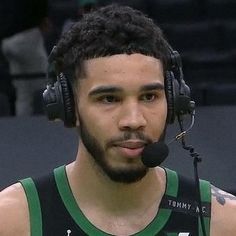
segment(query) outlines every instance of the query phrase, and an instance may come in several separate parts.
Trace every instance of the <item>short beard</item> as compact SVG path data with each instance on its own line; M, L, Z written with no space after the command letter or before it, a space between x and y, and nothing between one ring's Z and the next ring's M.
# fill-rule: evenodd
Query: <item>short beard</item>
M80 135L81 140L83 143L85 147L92 157L98 167L100 167L107 176L113 181L121 183L125 183L127 184L136 182L140 180L147 174L148 170L147 166L142 165L138 167L132 168L125 168L127 169L119 168L114 168L110 166L105 157L105 152L95 137L91 135L82 119L80 118L80 125L78 128Z
M105 157L105 152L104 148L100 145L98 141L89 131L86 125L81 116L77 116L79 117L80 126L78 128L81 140L87 150L88 151L98 167L103 170L103 171L112 181L122 183L128 184L137 182L141 180L148 172L149 168L144 165L140 165L139 167L134 167L123 169L125 168L115 168L111 167ZM122 140L127 140L131 138L131 136L135 136L141 140L143 140L147 143L153 142L145 136L140 132L134 131L128 131L123 133ZM163 142L165 135L165 129L159 140ZM110 144L111 143L116 140L110 140Z

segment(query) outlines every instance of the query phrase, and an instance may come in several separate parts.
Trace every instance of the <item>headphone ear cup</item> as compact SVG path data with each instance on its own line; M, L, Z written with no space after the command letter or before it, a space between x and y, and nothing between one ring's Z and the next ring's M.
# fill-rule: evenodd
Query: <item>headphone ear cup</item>
M194 101L191 101L190 95L190 91L189 87L185 84L184 80L178 81L175 77L173 72L171 71L166 71L165 77L166 87L166 93L168 110L167 117L167 123L171 124L175 122L175 117L179 115L184 115L190 113L195 109L195 105Z
M165 81L166 85L165 86L167 102L167 106L168 110L167 115L167 123L172 124L174 122L175 118L175 108L174 110L175 96L174 81L174 77L173 72L169 71L166 71L165 74Z
M53 86L50 84L48 84L46 89L44 90L43 95L43 99L44 109L47 116L49 120L54 120L59 119L60 115L60 111L61 103L59 99L58 100L59 96L58 91L59 91L57 87L58 87L58 80Z
M76 123L75 109L75 105L73 93L72 88L69 82L66 78L63 73L60 73L58 77L59 78L59 82L61 89L61 97L63 101L63 111L62 111L64 114L62 118L63 122L64 120L64 125L67 127L74 127Z

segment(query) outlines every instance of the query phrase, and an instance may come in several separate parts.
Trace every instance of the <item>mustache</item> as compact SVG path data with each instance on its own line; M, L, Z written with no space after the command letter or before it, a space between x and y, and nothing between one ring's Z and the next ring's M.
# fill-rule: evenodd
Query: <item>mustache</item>
M144 142L144 143L149 144L153 142L151 138L150 138L146 135L143 133L139 131L125 131L122 135L115 137L111 138L107 143L108 148L109 146L113 146L116 142L121 142L126 141L132 139L137 139Z

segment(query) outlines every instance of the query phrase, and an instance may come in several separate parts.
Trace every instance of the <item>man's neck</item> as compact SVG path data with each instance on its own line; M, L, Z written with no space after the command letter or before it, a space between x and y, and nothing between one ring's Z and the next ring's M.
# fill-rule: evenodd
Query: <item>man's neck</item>
M158 204L164 194L166 178L164 170L161 168L150 169L146 175L138 182L127 184L114 182L107 177L98 167L96 169L95 163L90 159L83 156L78 156L75 162L67 166L67 172L70 185L75 198L80 205L84 202L95 205L98 204L106 210L113 210L113 212L117 206L121 210L133 211L132 210L143 209L147 208L154 203Z

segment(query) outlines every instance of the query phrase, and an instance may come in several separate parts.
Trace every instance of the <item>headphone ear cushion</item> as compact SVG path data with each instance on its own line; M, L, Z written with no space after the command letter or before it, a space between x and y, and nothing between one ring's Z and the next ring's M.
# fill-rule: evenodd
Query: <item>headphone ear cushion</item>
M172 72L170 71L166 71L165 74L165 89L167 101L167 106L168 110L167 115L167 123L172 124L174 122L175 118L175 111L174 107L175 97L174 91L175 91L173 83L174 79L174 76Z
M60 73L59 76L59 80L61 87L62 97L64 105L64 125L67 127L74 127L76 123L75 109L75 105L74 98L71 86L67 79L66 78L63 73Z

